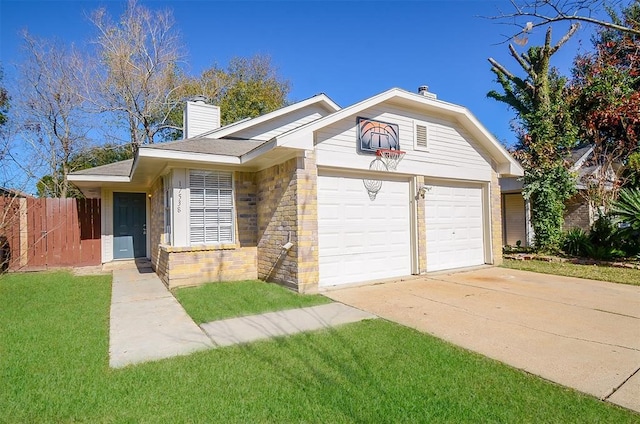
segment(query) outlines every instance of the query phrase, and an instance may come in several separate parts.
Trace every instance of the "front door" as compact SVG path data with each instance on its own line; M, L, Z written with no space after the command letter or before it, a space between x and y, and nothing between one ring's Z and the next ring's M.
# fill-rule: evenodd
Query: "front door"
M141 257L146 257L146 195L143 193L114 193L114 259L129 259Z

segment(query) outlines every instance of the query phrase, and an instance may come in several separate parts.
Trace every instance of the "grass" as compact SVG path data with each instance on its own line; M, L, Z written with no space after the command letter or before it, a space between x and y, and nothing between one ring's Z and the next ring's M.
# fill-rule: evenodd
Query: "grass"
M108 277L74 277L67 273L7 274L0 281L0 423L49 423L72 422L109 423L219 422L230 423L340 423L361 422L390 423L451 422L558 423L577 422L638 423L640 415L558 386L407 328L382 320L371 320L334 329L227 348L199 352L192 355L113 370L108 368L108 323L110 284Z
M528 260L526 261L505 259L502 266L506 268L536 272L540 273L557 275L574 277L632 285L640 285L640 270L635 269L590 265L585 265L557 262L551 262L535 260Z
M174 295L193 319L199 324L226 318L257 314L274 311L306 307L330 303L330 299L320 295L302 295L281 286L256 280L245 281L212 283L194 287L181 288L174 290Z

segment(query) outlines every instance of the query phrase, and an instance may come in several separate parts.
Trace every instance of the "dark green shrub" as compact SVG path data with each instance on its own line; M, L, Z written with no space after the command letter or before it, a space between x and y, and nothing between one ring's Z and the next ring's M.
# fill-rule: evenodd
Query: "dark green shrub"
M628 256L638 255L640 252L640 189L624 189L620 191L619 198L611 205L611 214L614 216L613 221L618 228L618 235L621 247L624 249Z
M587 250L590 246L589 236L583 229L579 228L574 228L569 230L564 234L563 239L562 250L567 254L575 256L583 256L587 255Z
M597 245L589 244L586 249L586 256L593 259L597 260L601 260L608 261L624 257L625 253L624 251L615 247L609 246L601 246Z

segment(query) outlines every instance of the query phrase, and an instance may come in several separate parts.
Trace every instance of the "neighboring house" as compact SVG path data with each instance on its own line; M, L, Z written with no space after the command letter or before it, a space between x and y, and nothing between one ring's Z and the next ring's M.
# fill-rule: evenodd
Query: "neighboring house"
M169 288L211 281L259 279L278 282L304 293L333 286L399 277L439 270L500 263L502 247L499 176L521 176L524 170L466 108L438 100L430 93L417 94L393 88L342 110L324 93L253 119L219 127L219 108L201 103L188 102L185 112L185 140L141 146L134 159L72 173L69 178L86 196L102 198L102 247L103 263L138 257L149 257L155 270ZM407 153L394 172L387 170L375 156L378 147L398 148Z
M576 186L578 193L565 202L564 229L581 228L588 232L598 215L598 210L587 201L584 191L588 188L589 181L598 178L600 173L600 167L592 162L594 147L590 145L576 148L571 153L569 160L571 164L570 170L576 177ZM502 195L503 225L503 245L516 246L519 240L522 246L532 246L534 235L531 224L531 213L530 206L522 195L523 182L516 177L500 178L500 183ZM615 173L610 169L606 174L609 181L615 181Z
M32 197L31 195L20 190L2 187L0 187L0 196L5 197L25 198Z

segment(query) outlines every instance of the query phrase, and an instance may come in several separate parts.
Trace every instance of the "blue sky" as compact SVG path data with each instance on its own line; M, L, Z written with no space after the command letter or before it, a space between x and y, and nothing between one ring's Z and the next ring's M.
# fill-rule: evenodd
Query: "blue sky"
M466 106L501 141L509 145L515 139L508 125L514 114L503 105L486 97L487 91L498 88L486 58L493 57L517 74L520 69L508 53L504 35L513 32L514 27L483 18L511 10L508 1L481 0L423 1L188 1L139 1L150 9L169 9L173 11L175 22L184 42L188 73L196 74L215 63L224 67L232 56L270 55L281 75L291 81L290 101L301 100L323 91L343 108L395 86L414 92L419 85L426 85L442 100ZM126 4L121 1L0 1L0 59L3 65L7 85L15 76L15 64L20 61L19 30L26 29L39 37L54 38L82 45L94 35L92 25L85 16L100 6L106 6L113 17L118 17ZM571 61L580 45L589 48L589 28L584 28L553 59L553 64L565 73L569 72ZM531 41L540 44L544 29L540 29L531 36ZM558 28L554 34L555 41L562 36Z

